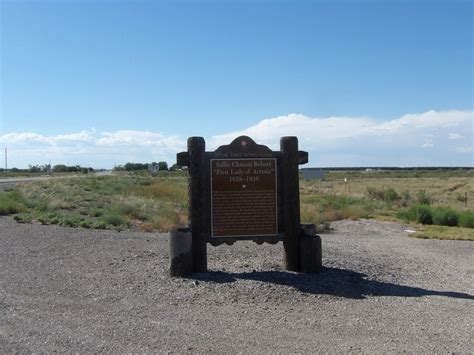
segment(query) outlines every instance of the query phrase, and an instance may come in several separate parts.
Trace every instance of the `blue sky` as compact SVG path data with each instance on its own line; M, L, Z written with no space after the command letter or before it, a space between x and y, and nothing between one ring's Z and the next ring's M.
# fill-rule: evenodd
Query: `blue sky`
M186 137L194 135L205 136L209 149L226 143L239 134L247 134L276 149L281 135L298 135L301 148L310 152L310 166L419 165L473 165L473 1L126 1L59 1L1 1L1 79L0 146L9 148L11 165L25 168L28 164L63 163L107 167L129 161L175 160L175 153L186 148Z

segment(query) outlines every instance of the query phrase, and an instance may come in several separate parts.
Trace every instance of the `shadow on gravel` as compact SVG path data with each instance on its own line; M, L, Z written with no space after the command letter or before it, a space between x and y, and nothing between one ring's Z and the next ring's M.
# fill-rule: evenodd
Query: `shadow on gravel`
M349 270L328 267L324 267L319 274L300 274L282 271L261 271L238 273L231 273L219 271L215 271L193 274L191 278L202 282L225 283L231 283L237 281L238 279L249 280L271 283L295 288L304 293L317 294L325 294L348 298L359 299L363 299L369 296L388 296L411 297L434 296L441 296L474 300L474 296L469 294L459 292L447 291L437 291L385 282L367 279L367 275Z

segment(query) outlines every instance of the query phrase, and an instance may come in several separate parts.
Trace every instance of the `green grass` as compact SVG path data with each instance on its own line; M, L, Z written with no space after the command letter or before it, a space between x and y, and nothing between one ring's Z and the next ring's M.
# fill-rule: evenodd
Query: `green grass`
M436 225L454 227L474 228L474 211L457 211L448 206L433 206L422 204L415 204L409 208L398 211L397 217L408 222L412 221L426 225Z
M165 231L170 229L176 224L185 223L187 219L187 199L186 178L184 174L179 175L173 174L155 177L138 174L122 174L117 176L113 176L72 178L67 180L53 180L19 185L12 191L0 192L0 215L15 215L15 220L25 223L30 222L74 227L121 230L129 228L134 228L149 231L160 230Z
M417 232L411 234L409 235L416 238L427 239L454 240L461 240L474 241L474 229L470 228L454 227L443 226L433 225L419 227Z
M19 185L12 190L0 192L0 215L13 215L17 221L87 228L124 230L129 228L147 231L168 231L175 225L188 223L187 175L182 172L160 172L153 176L146 172L121 173L110 176L92 176L37 182ZM340 171L328 173L325 182L300 180L300 194L301 222L316 224L320 230L328 229L332 221L343 219L376 218L386 220L400 220L425 224L423 228L438 224L464 227L443 227L453 229L447 234L459 232L464 236L464 229L474 229L474 181L472 171L440 171L348 172ZM438 229L429 229L429 235L435 234Z
M28 210L27 209L25 202L20 192L15 190L10 191L0 192L0 215L6 215L15 214L21 212Z

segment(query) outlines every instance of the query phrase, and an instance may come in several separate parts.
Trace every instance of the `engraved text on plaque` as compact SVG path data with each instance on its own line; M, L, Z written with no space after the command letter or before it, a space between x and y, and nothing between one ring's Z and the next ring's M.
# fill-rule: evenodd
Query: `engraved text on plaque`
M278 234L277 211L277 186L276 159L272 158L244 158L240 159L211 159L211 192L212 204L211 217L212 237L241 236L257 236L274 235Z

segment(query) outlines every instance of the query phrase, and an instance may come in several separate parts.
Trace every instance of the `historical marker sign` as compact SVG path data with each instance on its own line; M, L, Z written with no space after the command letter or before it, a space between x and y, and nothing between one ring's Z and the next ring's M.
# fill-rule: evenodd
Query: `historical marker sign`
M211 237L248 236L268 236L277 235L278 231L277 214L277 168L276 159L270 158L255 159L245 158L243 159L211 159L211 229Z
M188 142L188 150L177 154L178 165L187 166L189 175L189 227L175 229L170 236L170 275L175 276L185 276L192 272L207 272L207 243L216 246L223 243L231 244L239 240L252 240L260 244L266 242L273 244L283 240L285 255L285 263L288 270L295 271L314 272L321 268L321 239L315 235L315 225L301 225L300 220L299 195L299 178L298 165L308 163L308 152L298 151L298 141L296 137L283 137L280 141L280 151L273 151L267 146L258 144L249 137L241 135L227 145L223 145L210 152L205 151L205 140L201 137L189 137Z

